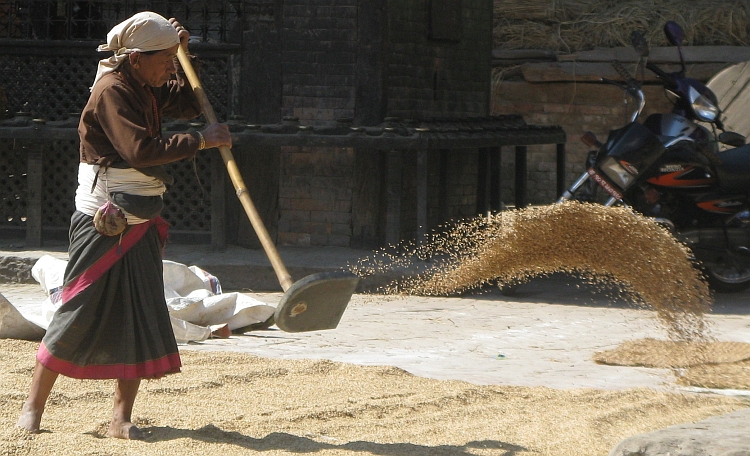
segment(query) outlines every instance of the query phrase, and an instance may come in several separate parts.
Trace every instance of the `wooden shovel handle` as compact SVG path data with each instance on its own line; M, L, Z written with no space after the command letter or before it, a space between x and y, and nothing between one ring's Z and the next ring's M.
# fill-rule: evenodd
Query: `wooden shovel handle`
M274 244L269 235L251 199L239 170L229 147L220 146L219 150L239 199L269 259L283 289L285 292L293 283L292 278L283 263ZM218 123L217 118L190 60L181 45L178 49L178 59L198 99L206 118L210 124Z

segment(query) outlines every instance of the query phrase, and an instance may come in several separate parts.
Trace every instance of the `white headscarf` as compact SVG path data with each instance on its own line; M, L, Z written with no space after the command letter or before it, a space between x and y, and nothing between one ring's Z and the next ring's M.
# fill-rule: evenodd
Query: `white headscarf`
M152 12L141 12L115 26L107 35L107 44L103 44L98 47L98 51L113 51L114 55L99 62L96 76L91 89L102 76L116 70L132 51L157 51L170 48L180 43L178 32L164 17Z

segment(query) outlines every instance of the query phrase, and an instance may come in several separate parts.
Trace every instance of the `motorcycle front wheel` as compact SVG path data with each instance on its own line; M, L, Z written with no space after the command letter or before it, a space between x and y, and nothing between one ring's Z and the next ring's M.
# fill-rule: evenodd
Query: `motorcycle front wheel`
M715 291L719 293L734 293L743 291L750 288L750 269L742 269L731 266L707 266L703 268L710 287Z

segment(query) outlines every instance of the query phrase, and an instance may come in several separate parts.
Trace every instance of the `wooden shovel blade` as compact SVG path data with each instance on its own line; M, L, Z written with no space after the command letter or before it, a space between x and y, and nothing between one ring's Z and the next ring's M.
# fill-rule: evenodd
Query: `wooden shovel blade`
M359 277L347 272L334 271L314 274L307 276L293 284L285 293L278 305L275 314L276 325L282 330L288 332L300 332L332 329L336 328L359 282Z

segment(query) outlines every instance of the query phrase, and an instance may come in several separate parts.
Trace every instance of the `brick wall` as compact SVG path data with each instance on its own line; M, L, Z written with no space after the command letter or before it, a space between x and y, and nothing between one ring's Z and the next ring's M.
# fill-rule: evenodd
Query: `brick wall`
M281 157L281 175L279 185L279 207L280 213L277 243L281 245L293 245L304 246L317 245L350 246L352 232L352 192L354 169L354 150L350 148L309 148L283 147Z
M428 231L436 229L447 221L464 219L477 216L477 194L478 152L474 149L445 150L441 158L441 151L435 150L427 153L428 182L427 211L427 225ZM417 207L416 203L417 181L417 151L407 151L403 154L402 193L405 197L401 204L402 239L415 239L417 234ZM444 188L441 188L441 160L444 160L445 180ZM446 198L441 206L440 196Z
M383 161L387 151L356 150L349 148L307 148L283 147L281 155L278 203L279 213L277 243L281 245L307 246L320 245L366 248L374 248L384 244L383 215L386 204L382 186L386 176ZM446 151L443 158L446 171L444 189L440 189L440 151L435 151L428 156L428 228L433 229L447 220L468 218L476 215L477 187L477 152L473 150ZM401 152L401 239L415 239L417 232L416 182L417 153L413 150ZM446 199L442 208L440 202L441 193Z
M625 105L626 97L621 89L610 85L595 83L549 83L501 82L494 85L492 93L492 113L496 115L505 114L521 114L527 123L539 125L561 125L569 138L566 145L567 159L566 186L568 186L584 172L585 159L589 148L580 141L581 134L591 130L602 141L606 139L609 131L625 125L634 109L634 102ZM536 146L528 148L528 200L530 204L548 204L556 200L556 170L554 146ZM502 155L502 200L507 203L513 201L514 155L512 148L504 148ZM646 104L641 119L654 112L668 112L672 106L666 99L660 86L644 86Z
M281 116L297 117L304 125L326 125L342 118L351 118L368 125L382 123L385 116L408 118L483 116L489 113L492 2L461 0L283 0L280 46ZM381 187L386 175L384 163L385 151L358 151L346 148L284 148L280 150L277 243L281 245L322 245L376 247L384 241L385 190ZM428 224L433 227L449 218L461 218L473 215L476 210L477 150L447 153L447 180L444 208L438 204L439 152L431 153L429 187ZM401 238L408 239L416 236L416 151L402 151L402 172Z
M490 75L488 71L491 52L490 34L492 17L488 2L470 1L418 1L391 1L388 6L389 38L386 91L388 100L387 111L389 116L408 118L422 118L448 116L455 117L466 115L487 115L489 100ZM453 7L458 9L458 17L451 17ZM446 6L443 10L436 7L445 2Z
M478 167L478 152L473 149L448 151L445 157L447 170L445 191L446 197L444 218L458 220L477 215L477 189ZM437 201L437 196L440 190L435 179L430 193L433 197L432 210L438 210ZM430 211L427 216L432 226L442 223L441 214Z
M282 34L282 115L299 117L301 122L310 125L324 124L339 118L353 117L355 105L355 70L357 55L357 0L284 0Z

